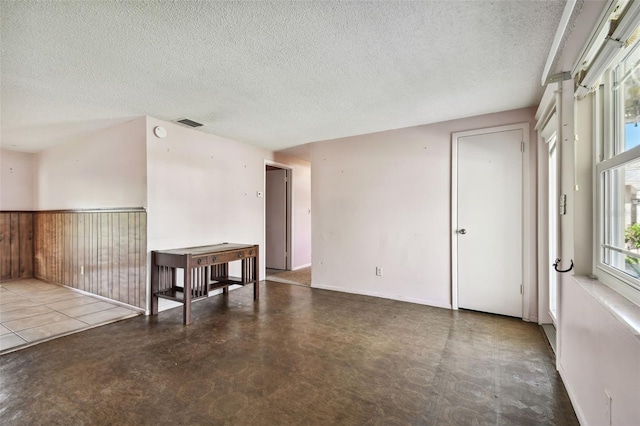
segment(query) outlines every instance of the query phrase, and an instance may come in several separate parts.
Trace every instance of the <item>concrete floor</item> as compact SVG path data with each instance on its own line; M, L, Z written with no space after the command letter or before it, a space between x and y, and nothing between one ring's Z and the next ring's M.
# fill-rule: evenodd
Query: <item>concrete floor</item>
M136 317L0 356L0 417L2 424L17 425L144 424L315 425L334 424L357 425L578 425L577 419L554 365L551 351L537 325L510 318L472 312L454 311L382 299L269 282L262 286L260 301L254 303L250 286L197 302L193 306L193 324L183 327L181 308L163 312L158 317Z

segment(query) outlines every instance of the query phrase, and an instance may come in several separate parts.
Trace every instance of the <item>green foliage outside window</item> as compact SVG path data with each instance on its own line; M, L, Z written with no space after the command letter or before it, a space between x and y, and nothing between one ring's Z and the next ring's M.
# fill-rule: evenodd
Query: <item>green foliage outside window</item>
M636 248L636 249L640 248L640 223L635 223L626 228L625 233L625 243L629 244L632 248Z
M625 229L625 243L629 245L631 248L640 249L640 223L634 223ZM626 256L625 261L626 265L634 272L636 277L640 276L640 259L628 256Z

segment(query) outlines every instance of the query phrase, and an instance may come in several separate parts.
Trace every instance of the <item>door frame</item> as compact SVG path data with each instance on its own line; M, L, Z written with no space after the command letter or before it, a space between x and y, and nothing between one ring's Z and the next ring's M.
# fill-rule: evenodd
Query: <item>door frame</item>
M547 162L547 216L548 216L546 233L547 239L547 264L542 266L546 266L546 297L544 309L546 313L545 317L551 318L551 322L557 329L557 324L560 278L556 272L551 270L554 258L561 256L562 250L560 230L560 196L561 192L560 179L560 150L560 144L558 140L558 132L556 127L556 130L548 142L544 139L547 150L547 158L550 159L552 151L555 151L554 164L549 160ZM554 167L555 177L555 182L550 181L550 174L552 165ZM553 295L555 299L555 314L552 313L551 306L551 300ZM555 273L555 287L552 292L552 273ZM551 199L551 188L555 186L555 199ZM555 228L552 226L551 215L555 216ZM555 247L552 247L552 232L554 232ZM544 318L540 314L540 322ZM551 250L555 250L555 255L552 254Z
M537 139L538 165L537 170L538 192L538 260L538 324L553 324L557 326L548 312L549 306L550 289L549 274L551 265L547 262L550 258L549 241L550 224L548 219L549 211L549 147L546 139L553 134L542 134L551 120L555 120L556 149L556 187L557 195L561 195L561 160L562 162L560 90L557 84L549 84L546 89L536 114L536 124L535 128ZM559 234L560 218L558 217L557 257L561 255L561 239ZM559 290L560 279L556 283ZM559 298L556 296L556 303L559 304Z
M536 267L536 228L535 224L537 219L535 209L535 184L531 178L531 161L535 161L536 157L530 155L530 122L519 123L452 133L451 168L451 227L450 231L451 251L451 303L453 311L458 309L458 246L457 242L458 216L458 147L460 138L465 137L516 130L522 130L524 147L522 162L522 251L523 256L522 263L522 283L523 287L522 298L522 309L523 319L529 321L537 321L537 309L531 309L532 302L537 299L533 293L537 290L535 286L537 272ZM499 264L492 267L499 268Z
M286 260L286 270L292 270L294 251L292 246L293 238L293 193L292 189L294 176L293 175L293 169L288 165L270 160L265 159L263 167L263 188L266 188L266 167L271 166L286 170L288 182L287 181L286 200L287 204L286 209L286 231L287 229L286 246L287 253ZM266 264L266 190L263 199L263 239L265 250L265 266Z

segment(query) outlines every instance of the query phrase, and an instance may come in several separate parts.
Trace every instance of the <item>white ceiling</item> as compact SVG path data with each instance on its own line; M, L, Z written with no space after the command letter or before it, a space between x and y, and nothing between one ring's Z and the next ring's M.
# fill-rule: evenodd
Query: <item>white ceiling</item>
M147 115L170 121L186 117L206 124L203 131L276 150L315 141L418 125L536 105L541 95L540 77L564 7L565 0L527 0L291 2L116 1L40 2L26 0L1 3L1 146L12 150L37 151L136 116Z

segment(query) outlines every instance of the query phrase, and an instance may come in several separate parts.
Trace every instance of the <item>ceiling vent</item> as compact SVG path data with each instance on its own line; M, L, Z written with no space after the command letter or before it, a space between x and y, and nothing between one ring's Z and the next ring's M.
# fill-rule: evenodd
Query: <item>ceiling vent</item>
M176 120L176 122L193 128L201 127L204 125L203 124L189 119L187 118L183 118L185 119Z

